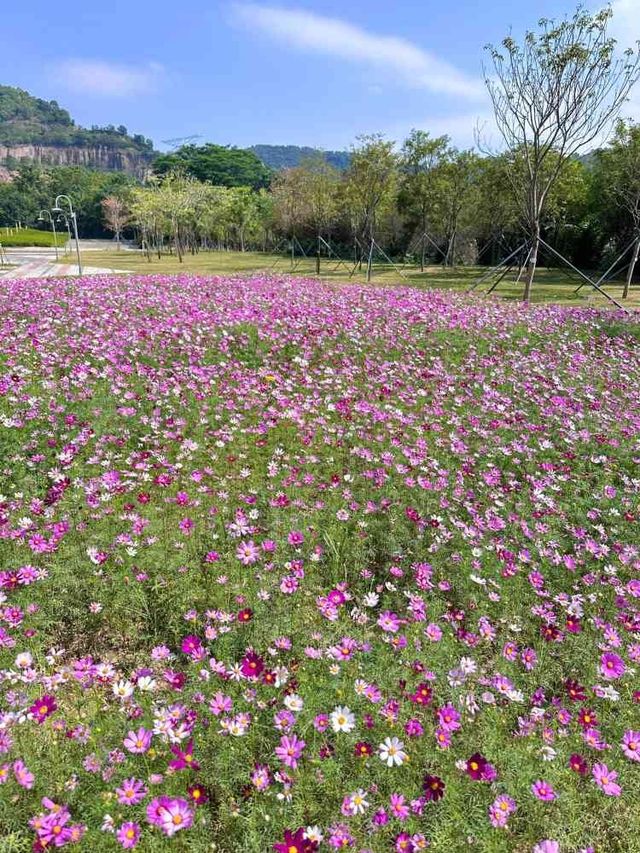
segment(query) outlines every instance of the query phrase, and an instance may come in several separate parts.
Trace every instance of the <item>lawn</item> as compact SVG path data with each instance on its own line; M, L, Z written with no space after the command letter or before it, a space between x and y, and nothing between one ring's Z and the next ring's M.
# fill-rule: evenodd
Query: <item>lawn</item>
M175 255L152 256L150 262L144 253L137 251L98 250L83 252L84 262L89 265L114 269L126 269L141 274L170 274L227 275L261 272L293 275L299 277L315 277L316 266L314 258L297 258L293 268L289 257L255 252L233 252L211 251L185 255L182 264ZM457 267L452 269L439 266L430 266L423 273L416 267L395 267L389 264L378 263L374 265L372 284L377 285L396 285L405 283L418 288L465 290L487 272L487 267ZM580 281L572 271L542 268L538 269L532 302L556 302L576 304L611 304L587 285L575 294ZM322 258L320 278L328 282L365 282L365 269L357 270L350 276L354 266ZM514 281L515 276L509 276L502 281L495 292L500 297L514 300L521 298L522 286ZM614 282L605 288L612 297L619 299L622 291L622 282ZM628 305L635 308L640 306L640 287L636 286L632 290ZM491 286L489 281L478 292Z
M31 228L19 229L4 226L0 228L0 243L4 248L21 247L53 247L57 244L61 249L67 241L66 234L57 233L54 241L54 234L49 230L40 230Z
M65 847L101 851L257 853L476 851L480 853L640 853L640 609L640 332L633 319L589 306L524 305L408 286L379 287L270 276L198 277L186 263L184 274L0 282L0 784L0 850L21 853Z

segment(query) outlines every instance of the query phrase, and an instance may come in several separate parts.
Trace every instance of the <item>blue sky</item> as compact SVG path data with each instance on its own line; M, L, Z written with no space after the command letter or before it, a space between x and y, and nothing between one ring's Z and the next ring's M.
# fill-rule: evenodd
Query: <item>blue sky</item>
M200 134L203 140L243 146L258 143L313 145L326 148L348 148L357 134L378 131L399 140L414 126L436 134L449 133L458 145L472 144L474 124L489 126L490 111L482 85L483 45L500 40L511 27L516 36L542 16L557 17L574 11L574 0L484 0L347 0L315 0L224 2L217 0L114 0L104 3L68 0L62 5L40 0L4 4L0 34L0 82L25 88L37 96L60 101L80 124L124 124L132 131L149 135L160 148L162 139ZM614 0L614 31L625 46L640 37L640 0ZM640 98L628 111L640 116Z

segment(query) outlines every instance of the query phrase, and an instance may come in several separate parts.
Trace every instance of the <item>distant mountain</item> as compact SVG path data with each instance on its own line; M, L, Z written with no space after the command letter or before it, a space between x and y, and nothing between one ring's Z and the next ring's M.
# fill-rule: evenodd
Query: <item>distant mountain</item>
M329 164L340 170L346 170L350 164L351 154L346 151L326 151L310 147L290 145L253 145L249 150L254 152L266 166L275 170L298 167L304 160L314 157L323 156Z
M34 97L24 90L0 85L0 165L14 166L22 161L56 165L81 165L106 171L120 170L139 175L144 174L155 154L152 141L139 134L130 136L125 126L93 127L89 129L76 125L69 113L54 101L48 101Z
M22 162L50 165L80 165L103 171L122 171L143 178L156 158L161 162L178 156L182 148L159 157L151 140L140 134L131 135L124 126L113 126L84 128L76 124L69 113L54 100L48 101L35 97L23 89L0 85L0 168L14 170ZM268 169L277 171L298 166L307 159L322 156L330 164L341 171L348 168L352 156L346 151L324 151L316 148L291 145L255 145L245 150L245 155L257 157ZM200 151L217 146L183 146L184 150ZM229 149L238 158L242 153L241 149Z

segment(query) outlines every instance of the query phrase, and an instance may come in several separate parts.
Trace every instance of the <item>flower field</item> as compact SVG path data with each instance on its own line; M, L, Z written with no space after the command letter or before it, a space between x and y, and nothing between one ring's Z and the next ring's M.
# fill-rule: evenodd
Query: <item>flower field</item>
M334 287L309 280L157 277L0 281L0 850L191 851L307 853L345 849L361 853L469 850L524 853L640 851L640 352L637 325L609 312L548 306L537 308L406 288Z

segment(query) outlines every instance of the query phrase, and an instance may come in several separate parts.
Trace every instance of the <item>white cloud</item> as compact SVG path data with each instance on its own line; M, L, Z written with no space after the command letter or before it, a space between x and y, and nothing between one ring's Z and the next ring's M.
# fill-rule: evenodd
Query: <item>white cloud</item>
M128 97L143 94L153 90L162 72L162 67L154 62L139 66L120 65L100 60L82 59L70 59L60 62L55 71L56 79L69 90L80 93L108 97Z
M376 34L342 20L298 9L267 6L251 3L240 3L233 6L235 18L245 25L268 35L299 50L328 55L348 61L377 67L391 73L405 84L437 93L475 99L481 99L485 93L483 82L460 71L445 61L403 38Z

